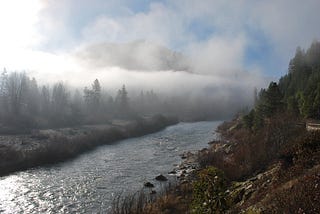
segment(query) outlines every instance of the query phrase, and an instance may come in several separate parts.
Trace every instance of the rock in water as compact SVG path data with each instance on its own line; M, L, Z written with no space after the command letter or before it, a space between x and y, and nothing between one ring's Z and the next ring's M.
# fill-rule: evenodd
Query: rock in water
M144 186L149 188L153 188L155 186L151 183L149 182L145 182L147 183L144 183Z
M161 174L158 176L157 175L155 179L158 181L167 181L168 179L164 176Z
M176 174L178 173L174 170L173 170L168 173L169 174Z

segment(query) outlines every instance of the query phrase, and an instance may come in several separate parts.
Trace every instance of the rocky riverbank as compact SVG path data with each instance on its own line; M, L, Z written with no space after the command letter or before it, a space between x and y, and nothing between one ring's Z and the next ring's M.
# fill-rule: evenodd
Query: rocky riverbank
M320 132L307 132L303 127L293 125L300 121L292 121L283 117L280 122L277 118L270 120L270 124L254 135L242 128L241 120L239 118L223 124L218 129L221 135L221 139L210 143L210 148L201 150L191 158L198 164L196 170L185 176L190 179L184 179L179 183L177 188L171 192L173 198L179 198L172 206L180 208L176 213L182 213L203 210L221 213L318 213L320 208L318 202L320 198L319 190L320 182L320 149L319 144ZM181 189L188 189L184 191L181 193Z
M5 175L11 172L17 171L37 166L59 162L75 157L79 154L92 149L100 145L113 143L123 139L140 136L158 131L170 125L176 124L178 121L173 118L169 118L161 116L157 116L147 119L141 119L133 121L114 121L109 124L56 129L40 130L34 130L31 134L19 135L0 135L0 175Z
M201 150L195 153L188 153L182 154L182 164L178 166L170 173L176 175L178 179L177 185L172 186L166 191L151 202L140 204L141 209L134 213L227 213L319 213L320 188L320 131L307 132L304 126L296 126L300 122L282 115L270 119L265 127L254 133L243 127L242 120L238 118L230 122L224 123L219 127L220 137L218 141L211 142L209 148Z

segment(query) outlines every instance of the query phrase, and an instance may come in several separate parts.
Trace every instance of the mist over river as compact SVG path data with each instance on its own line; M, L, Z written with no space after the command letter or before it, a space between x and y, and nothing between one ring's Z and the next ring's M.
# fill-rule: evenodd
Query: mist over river
M90 152L81 155L70 161L44 167L40 167L20 172L14 173L8 176L0 177L0 213L68 213L72 212L81 213L106 213L110 208L112 199L116 193L123 192L134 192L142 188L144 182L149 181L156 184L159 183L153 179L161 173L168 177L167 173L173 169L175 164L179 164L181 161L179 154L188 151L194 151L208 146L208 142L216 138L215 130L220 123L219 121L206 122L182 123L168 127L162 131L137 138L133 138L121 141L112 145L101 146Z

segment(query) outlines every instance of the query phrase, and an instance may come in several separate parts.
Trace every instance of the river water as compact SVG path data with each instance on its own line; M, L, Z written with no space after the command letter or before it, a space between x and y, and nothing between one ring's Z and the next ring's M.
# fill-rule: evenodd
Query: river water
M49 166L36 168L21 172L18 172L4 177L0 177L0 213L107 213L110 208L113 196L117 193L122 192L133 192L142 188L144 182L149 181L153 183L157 183L153 178L159 174L163 174L167 176L167 173L172 170L174 165L181 162L180 154L187 151L194 151L206 147L208 142L215 139L216 135L214 131L221 122L197 122L193 123L180 123L176 125L168 127L162 131L141 137L124 140L112 145L108 145L102 146L90 152L81 155L70 161Z

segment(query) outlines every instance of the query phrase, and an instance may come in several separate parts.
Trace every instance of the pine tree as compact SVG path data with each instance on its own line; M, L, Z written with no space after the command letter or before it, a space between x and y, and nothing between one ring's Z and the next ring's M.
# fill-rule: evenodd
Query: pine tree
M92 101L94 106L99 107L101 99L101 87L99 82L97 78L92 85Z
M283 97L277 84L278 83L272 82L271 82L266 93L265 111L265 115L269 117L276 113L281 111L283 110L283 106L282 99Z
M121 90L121 104L120 104L122 109L124 110L128 110L128 93L125 87L125 86L124 84Z

